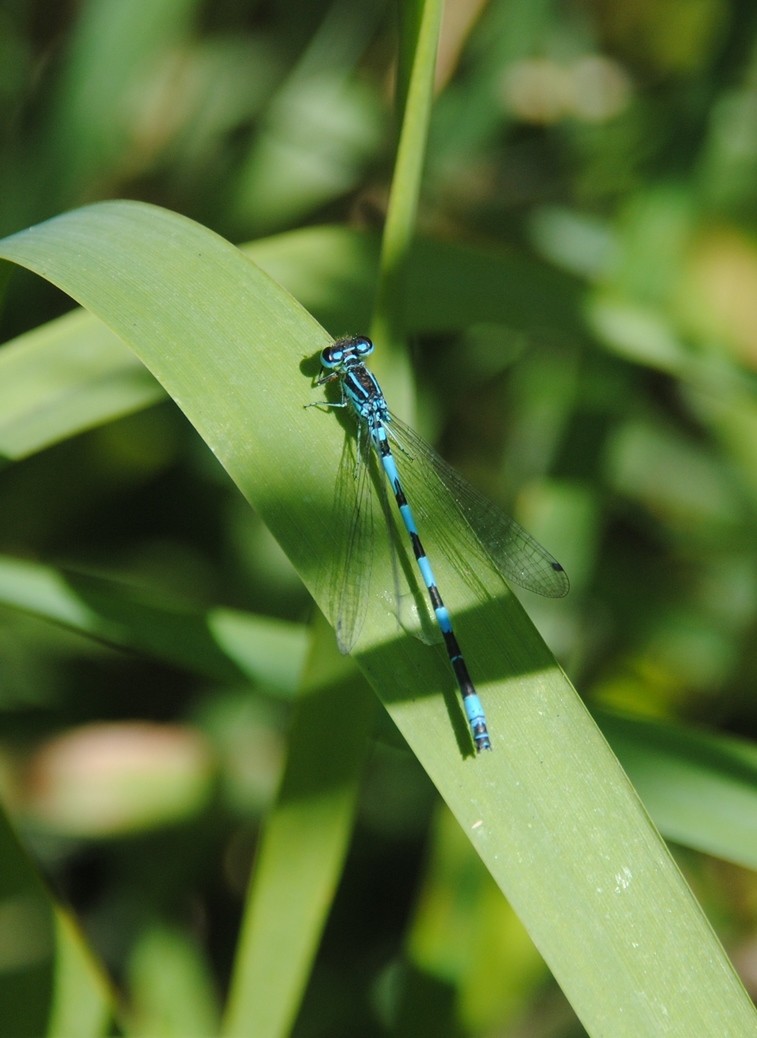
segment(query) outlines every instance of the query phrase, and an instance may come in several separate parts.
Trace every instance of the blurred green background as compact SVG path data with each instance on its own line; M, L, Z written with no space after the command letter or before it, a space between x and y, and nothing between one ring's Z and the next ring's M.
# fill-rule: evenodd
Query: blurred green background
M467 249L482 264L481 295L457 310L445 293L429 297L419 250L409 299L419 427L456 466L519 517L566 566L574 590L561 604L527 601L529 611L580 692L617 733L649 731L647 770L660 732L712 731L754 740L757 671L757 9L726 0L554 3L460 0L447 4L420 218L422 236ZM126 653L24 614L0 587L0 770L15 823L56 891L71 904L93 947L130 998L134 1018L157 1031L156 962L202 1034L210 1034L229 979L242 900L262 818L280 778L290 708L307 647L310 601L288 563L175 407L146 394L145 409L6 463L0 475L0 553L61 567L161 597L180 614L223 607L279 620L281 672L255 683L178 667L147 652ZM377 0L272 3L110 0L58 5L12 0L0 12L0 233L6 234L92 200L128 196L185 213L239 244L260 239L251 252L336 335L366 329L373 294L369 269L332 270L328 241L363 240L380 231L395 150L396 9ZM294 1033L298 1035L471 1034L570 1036L584 1033L525 935L444 811L419 766L383 721L370 754L348 862ZM681 846L676 856L752 993L757 992L757 882L747 869ZM8 340L63 314L71 302L39 279L17 272L6 287L1 339ZM180 1006L164 1033L184 1034ZM447 278L454 298L456 253L449 252ZM413 1014L419 1001L428 1008L422 1029ZM674 806L665 835L677 836ZM487 971L501 976L493 998Z

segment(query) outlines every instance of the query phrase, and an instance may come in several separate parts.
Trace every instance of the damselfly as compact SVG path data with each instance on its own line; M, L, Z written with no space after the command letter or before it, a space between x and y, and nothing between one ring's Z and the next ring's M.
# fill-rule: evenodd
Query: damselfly
M363 335L338 339L320 353L322 372L318 385L339 381L342 400L334 403L325 401L319 406L351 408L357 419L357 446L354 459L344 452L337 491L337 507L344 508L349 497L352 514L348 536L330 582L329 606L335 619L339 649L346 654L354 646L365 618L372 552L372 509L366 499L371 453L377 457L395 500L452 666L462 697L476 750L492 749L485 714L456 637L449 612L444 603L420 538L414 513L404 491L398 468L422 466L422 481L436 500L445 492L472 533L483 557L503 576L522 587L548 597L563 597L569 590L569 580L561 565L523 528L475 490L428 445L390 412L381 388L363 361L375 350L372 341ZM392 450L392 442L397 446L397 459Z

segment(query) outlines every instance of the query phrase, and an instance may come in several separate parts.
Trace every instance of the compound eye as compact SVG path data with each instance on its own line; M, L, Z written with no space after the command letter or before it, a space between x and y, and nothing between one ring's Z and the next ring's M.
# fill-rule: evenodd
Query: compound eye
M373 342L368 337L357 337L355 344L358 353L362 358L373 352L374 348Z
M332 345L323 349L320 359L323 366L329 368L337 367L341 362L343 358L343 351L340 349L335 349Z

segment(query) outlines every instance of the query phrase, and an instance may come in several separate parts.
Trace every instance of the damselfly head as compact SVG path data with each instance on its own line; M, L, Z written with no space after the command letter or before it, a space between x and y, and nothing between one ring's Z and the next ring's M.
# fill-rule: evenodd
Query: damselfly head
M351 336L337 340L322 351L320 359L323 367L333 370L348 367L352 364L359 363L366 357L374 351L374 343L367 336Z

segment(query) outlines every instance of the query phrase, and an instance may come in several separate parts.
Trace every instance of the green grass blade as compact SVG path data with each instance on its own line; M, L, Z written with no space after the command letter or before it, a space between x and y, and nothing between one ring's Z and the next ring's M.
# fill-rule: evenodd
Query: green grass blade
M468 735L443 654L401 634L380 600L372 601L357 654L359 663L496 880L511 901L590 1034L747 1035L757 1030L754 1010L720 946L612 753L515 600L492 589L473 600L465 583L443 564L440 574L488 710L495 747L483 760L463 755ZM191 222L153 207L127 203L106 203L63 216L1 242L0 253L50 279L95 313L138 354L180 406L271 529L319 602L325 597L318 577L340 531L333 528L330 506L343 432L335 416L302 408L311 399L309 358L329 339L325 332L280 288L227 243Z
M66 438L149 405L164 397L164 393L134 356L102 323L94 321L87 312L74 311L6 344L0 352L0 459L19 460Z
M139 652L219 681L254 681L290 697L297 686L305 656L307 633L296 625L220 607L201 613L187 603L167 599L114 581L63 571L32 562L0 556L0 604L39 617L124 650Z
M443 0L414 0L403 6L402 19L403 54L411 54L408 82L399 84L399 97L403 108L399 140L385 224L382 237L378 290L372 330L375 336L390 347L403 339L406 333L407 287L408 265L411 244L416 232L416 222L433 100L438 42L443 8Z
M352 828L367 737L374 724L375 701L351 667L335 657L331 645L322 640L308 669L308 686L299 702L290 734L287 765L275 807L267 820L250 888L223 1034L225 1038L254 1034L275 1038L289 1034L309 975L313 959L341 872Z
M671 725L619 716L604 711L597 715L602 729L660 828L671 840L757 870L757 747L748 741Z
M2 914L0 945L0 1017L3 1033L19 1038L65 1038L75 1035L85 1038L96 1038L109 1032L109 1023L115 1010L115 997L68 916L55 902L16 840L4 815L0 811L0 902Z
M210 1038L219 1034L217 997L214 987L211 966L198 947L188 940L184 932L166 925L153 923L140 937L129 964L129 989L133 1000L124 1034L138 1038L153 1034L162 1038L185 1038L190 1035L199 1038Z

